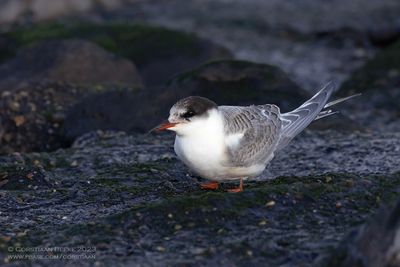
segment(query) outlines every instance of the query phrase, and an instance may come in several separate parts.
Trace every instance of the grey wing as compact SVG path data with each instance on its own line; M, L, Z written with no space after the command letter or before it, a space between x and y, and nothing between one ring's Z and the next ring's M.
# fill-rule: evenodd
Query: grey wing
M260 105L258 106L239 107L235 106L220 106L219 109L224 115L225 123L224 128L227 139L226 145L229 158L229 163L235 166L250 166L256 164L265 164L273 157L273 153L279 141L281 128L280 109L275 105Z
M336 87L335 82L329 82L317 93L310 99L294 110L286 113L281 114L282 124L282 136L280 142L278 146L278 150L283 148L297 135L301 132L314 120L322 118L337 113L330 110L320 111L327 108L339 102L349 99L349 97L337 100L326 104L331 95Z

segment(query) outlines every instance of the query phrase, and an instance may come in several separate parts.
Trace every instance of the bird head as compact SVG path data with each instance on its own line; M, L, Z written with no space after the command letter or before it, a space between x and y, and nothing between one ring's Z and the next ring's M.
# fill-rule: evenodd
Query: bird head
M155 127L151 131L161 132L159 131L168 130L175 131L179 135L183 135L191 133L204 126L212 112L217 110L217 104L210 100L206 98L197 96L191 96L180 100L173 105L170 110L170 114L168 120Z

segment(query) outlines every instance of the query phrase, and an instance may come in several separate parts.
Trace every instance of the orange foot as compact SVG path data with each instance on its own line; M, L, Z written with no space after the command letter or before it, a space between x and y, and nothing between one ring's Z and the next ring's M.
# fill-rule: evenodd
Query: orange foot
M243 180L241 177L240 182L240 183L239 187L231 189L226 190L231 193L235 193L242 192L243 190Z
M206 182L208 183L203 183L200 185L201 189L211 190L215 190L218 189L219 185L219 183L217 182Z

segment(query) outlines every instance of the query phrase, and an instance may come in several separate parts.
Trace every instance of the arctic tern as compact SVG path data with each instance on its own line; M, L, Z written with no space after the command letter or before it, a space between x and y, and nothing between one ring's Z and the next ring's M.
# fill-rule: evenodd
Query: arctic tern
M198 96L191 96L180 100L174 104L170 110L168 121L157 126L152 131L170 130L176 133L174 149L178 157L193 171L200 176L211 181L200 186L204 189L217 189L220 182L230 180L240 180L240 185L236 188L227 191L232 192L239 192L243 190L243 180L260 175L277 152L286 146L292 139L306 128L311 122L337 113L328 108L338 103L349 99L357 95L347 97L326 103L335 89L335 84L330 82L310 99L294 110L286 113L281 113L279 107L273 104L242 106L219 106L209 99Z

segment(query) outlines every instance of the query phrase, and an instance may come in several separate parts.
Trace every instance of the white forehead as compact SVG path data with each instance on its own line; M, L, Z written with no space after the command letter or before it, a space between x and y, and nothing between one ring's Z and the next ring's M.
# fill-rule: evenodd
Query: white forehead
M170 114L172 115L173 114L180 114L186 112L187 108L184 106L175 104L175 105L172 106L170 110Z

